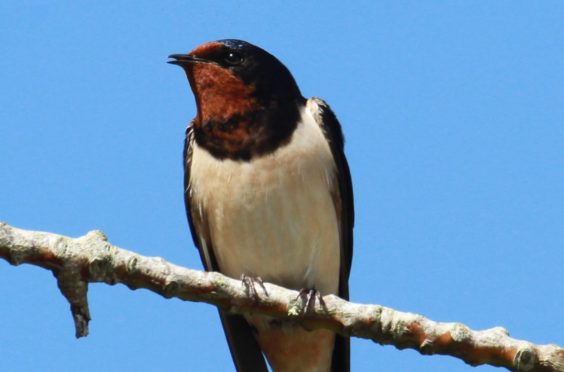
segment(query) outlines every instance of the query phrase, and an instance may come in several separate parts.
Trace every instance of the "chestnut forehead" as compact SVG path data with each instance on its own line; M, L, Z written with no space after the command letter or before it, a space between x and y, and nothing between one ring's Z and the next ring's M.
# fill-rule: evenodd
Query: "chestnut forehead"
M197 47L190 52L190 54L195 56L198 57L204 57L216 55L221 52L224 48L224 46L222 43L214 41L215 42L209 42L201 45Z

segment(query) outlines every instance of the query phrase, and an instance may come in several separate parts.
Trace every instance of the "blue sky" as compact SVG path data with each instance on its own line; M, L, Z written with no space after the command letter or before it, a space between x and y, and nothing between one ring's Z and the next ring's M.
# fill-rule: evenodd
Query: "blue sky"
M428 1L304 2L299 5L285 5L281 2L141 1L56 2L3 0L0 6L0 138L0 219L19 227L79 236L92 229L103 229L115 245L197 269L202 266L192 245L183 209L181 156L184 128L195 112L194 100L181 70L165 63L168 54L188 51L204 41L226 38L242 38L267 49L289 66L305 96L320 96L329 102L340 119L347 139L346 151L352 170L357 212L351 290L353 301L381 304L443 321L461 321L476 329L505 325L513 336L539 343L564 344L564 66L564 3L557 1ZM89 295L92 317L90 337L76 341L68 308L49 272L30 266L13 267L0 260L0 371L139 371L232 370L231 362L214 307L165 299L143 290L133 292L122 286L91 285ZM469 371L471 367L449 357L423 357L415 352L380 346L366 340L354 340L352 354L354 371ZM479 371L498 370L482 366Z

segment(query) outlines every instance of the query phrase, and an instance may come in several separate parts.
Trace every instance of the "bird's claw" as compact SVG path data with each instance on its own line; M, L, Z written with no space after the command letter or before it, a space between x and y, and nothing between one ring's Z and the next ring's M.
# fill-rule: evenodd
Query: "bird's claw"
M296 299L301 299L303 303L305 299L305 304L303 307L302 315L305 315L312 311L315 305L316 297L321 306L325 308L325 303L321 294L317 289L313 288L302 288L299 293Z
M257 276L258 277L252 277L245 274L241 274L241 280L247 294L253 297L257 302L259 299L259 295L256 288L256 284L258 283L264 292L265 295L268 296L268 293L261 277Z

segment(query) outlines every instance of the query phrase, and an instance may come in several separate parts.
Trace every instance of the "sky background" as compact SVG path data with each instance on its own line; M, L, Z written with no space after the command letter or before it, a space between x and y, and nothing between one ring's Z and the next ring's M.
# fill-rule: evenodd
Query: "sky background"
M350 283L352 300L420 313L434 320L462 322L477 330L502 325L515 337L538 343L564 343L564 1L397 1L270 3L259 1L231 2L191 1L100 1L94 2L2 0L0 10L0 219L17 227L78 237L95 228L105 231L112 243L148 256L160 256L182 266L202 268L186 224L183 202L181 156L185 126L195 113L195 103L182 70L165 63L169 54L187 51L204 42L224 38L242 38L269 50L289 67L305 96L320 96L329 102L343 124L356 201L355 249ZM50 272L27 264L16 268L0 260L0 371L230 371L233 367L215 309L209 305L167 300L147 291L100 284L90 286L91 335L76 341L70 312ZM469 371L474 369L451 357L426 356L354 338L352 345L353 371ZM498 371L492 367L479 367L477 371Z

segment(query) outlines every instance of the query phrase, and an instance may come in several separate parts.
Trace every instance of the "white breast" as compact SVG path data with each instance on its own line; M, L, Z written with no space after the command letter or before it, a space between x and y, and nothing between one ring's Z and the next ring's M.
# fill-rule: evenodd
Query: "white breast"
M218 160L194 142L192 157L190 189L194 206L199 213L203 213L209 224L212 245L220 270L231 277L238 278L244 273L250 276L259 276L265 280L296 289L315 287L323 293L336 293L338 289L340 254L338 221L330 190L337 186L335 164L327 141L308 109L303 109L301 119L289 143L271 154L249 161Z

